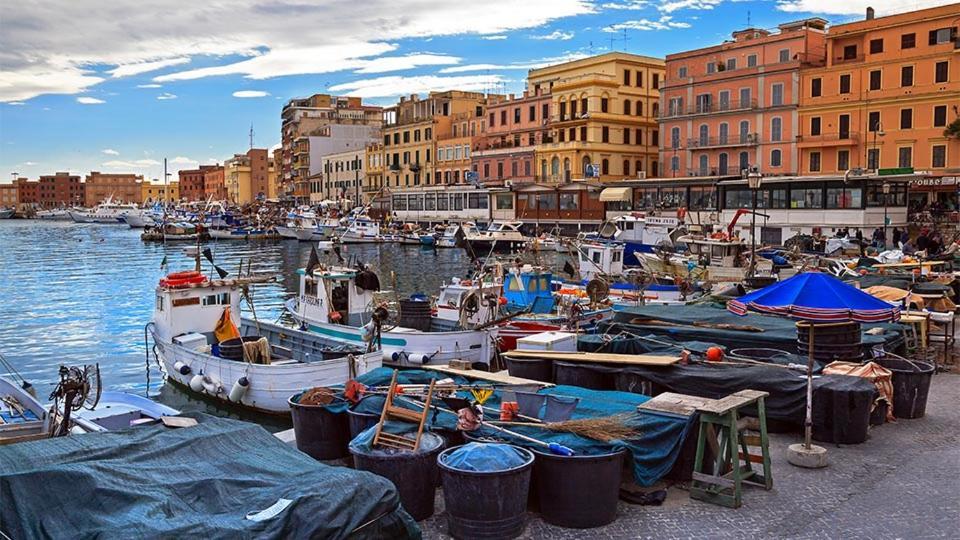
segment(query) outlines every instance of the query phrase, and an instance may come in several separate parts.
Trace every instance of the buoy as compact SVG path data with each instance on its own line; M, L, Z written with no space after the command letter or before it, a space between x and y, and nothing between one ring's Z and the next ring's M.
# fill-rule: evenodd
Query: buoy
M706 357L708 361L713 362L719 362L723 360L724 354L723 350L719 347L709 347L706 352Z
M228 397L231 402L237 403L242 399L249 387L249 380L245 377L241 377L235 382L230 391Z
M174 363L174 371L184 376L189 375L192 371L189 365L184 364L181 360Z
M216 395L220 393L223 388L221 383L215 379L208 375L204 375L201 379L201 384L204 391L212 395Z
M203 378L204 378L202 374L197 374L190 380L189 385L191 389L196 392L202 392L204 388L203 385Z

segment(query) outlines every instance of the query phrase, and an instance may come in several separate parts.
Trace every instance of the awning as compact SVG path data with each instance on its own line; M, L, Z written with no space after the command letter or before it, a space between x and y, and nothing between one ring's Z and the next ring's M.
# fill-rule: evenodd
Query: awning
M600 195L600 202L628 202L632 201L632 189L629 187L612 187L603 189Z

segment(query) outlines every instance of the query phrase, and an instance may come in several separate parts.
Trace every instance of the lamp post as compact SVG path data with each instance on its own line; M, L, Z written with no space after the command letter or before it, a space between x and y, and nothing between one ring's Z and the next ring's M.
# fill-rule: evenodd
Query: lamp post
M751 278L755 273L755 258L756 240L755 235L757 199L757 192L760 187L762 180L762 175L756 167L750 169L747 179L749 187L752 193L751 232L751 243L750 274Z
M888 216L888 198L891 190L891 186L889 182L884 181L882 185L882 190L884 201L884 222L883 226L884 250L886 247L887 230Z
M876 153L876 160L875 165L872 169L879 170L880 160L877 138L879 137L883 137L885 134L882 127L882 122L878 122L874 127L873 134L873 148ZM868 163L868 168L870 168Z

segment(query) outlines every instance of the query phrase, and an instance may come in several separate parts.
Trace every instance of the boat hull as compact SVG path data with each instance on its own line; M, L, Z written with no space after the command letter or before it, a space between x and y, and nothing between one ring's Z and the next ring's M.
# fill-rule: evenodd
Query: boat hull
M467 242L474 252L503 252L516 251L524 248L527 242L519 240L492 240L482 239L478 240L468 239Z

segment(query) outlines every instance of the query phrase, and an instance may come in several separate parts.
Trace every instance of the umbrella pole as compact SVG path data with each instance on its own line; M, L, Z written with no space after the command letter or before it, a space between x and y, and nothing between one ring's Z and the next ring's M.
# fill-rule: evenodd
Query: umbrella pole
M812 432L812 396L813 392L812 385L812 378L814 362L814 337L815 325L810 323L808 334L808 354L807 377L806 412L805 423L805 448L809 450L811 448Z

